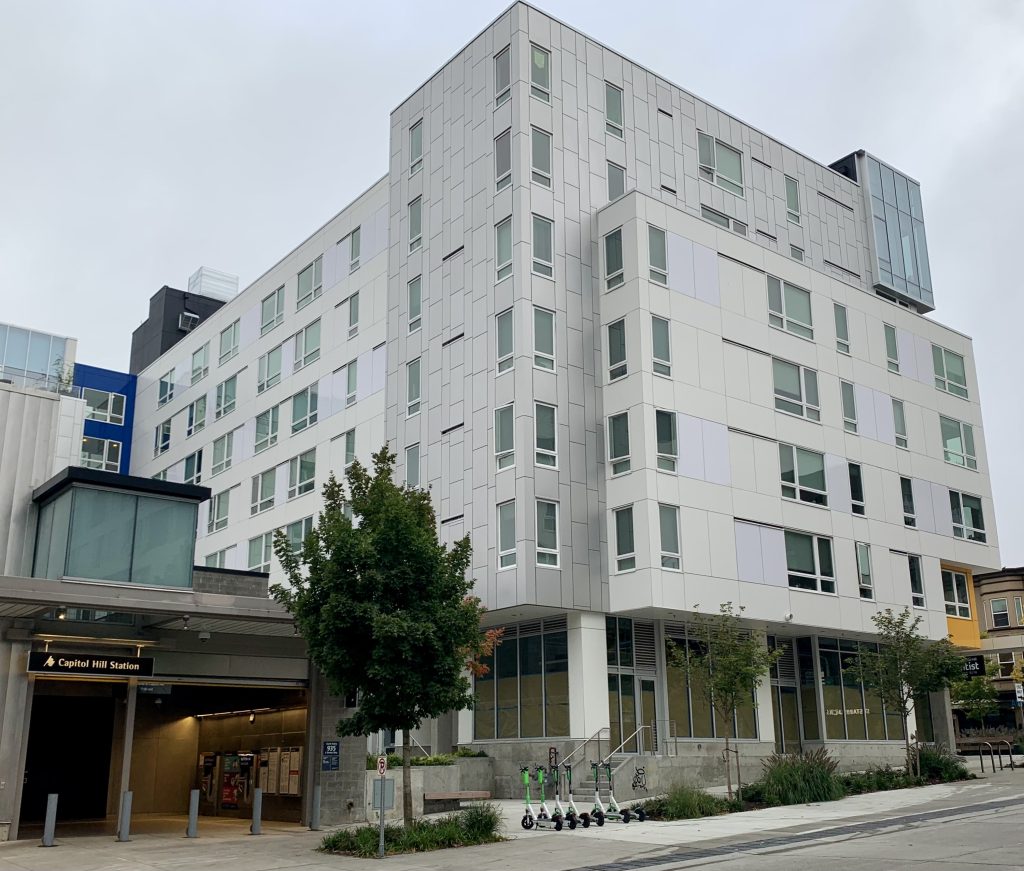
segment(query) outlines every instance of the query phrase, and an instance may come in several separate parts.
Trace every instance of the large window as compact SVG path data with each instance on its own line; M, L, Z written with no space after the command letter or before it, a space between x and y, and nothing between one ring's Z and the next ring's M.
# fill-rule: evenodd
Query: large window
M318 385L314 383L293 396L291 401L292 413L292 434L297 433L316 423L318 419Z
M514 405L510 403L495 410L495 450L496 466L499 470L511 467L515 464L514 445Z
M495 139L495 179L496 191L500 192L512 184L511 128L498 135Z
M408 418L419 413L421 402L421 389L420 378L421 360L418 358L409 362L406 367L407 381L407 407L406 414Z
M516 566L516 529L515 504L514 500L501 503L497 507L498 545L498 569L504 569Z
M209 370L209 342L205 343L192 354L191 369L191 384L195 384L208 374Z
M817 374L815 370L800 366L777 358L772 358L775 401L775 409L816 421L820 420Z
M532 235L533 241L532 273L547 277L552 277L554 264L553 241L553 224L551 220L538 215L532 215L532 222L533 231Z
M233 448L234 434L232 430L214 441L212 451L212 458L211 475L215 476L230 468L232 464L233 456Z
M670 322L666 319L652 315L652 351L653 361L652 365L654 374L671 377L671 361Z
M568 644L563 619L555 618L547 621L506 627L501 642L484 662L487 672L475 678L474 735L476 740L558 737L568 736L570 732L569 715Z
M158 403L158 407L163 406L173 399L175 386L175 372L173 369L159 378Z
M205 395L197 397L187 408L186 421L186 437L189 437L203 429L205 425L207 397Z
M258 453L276 444L278 440L279 414L279 406L274 406L256 416L255 431L254 453Z
M235 410L236 405L237 387L237 375L234 375L217 385L215 403L215 419L219 419Z
M667 285L668 272L666 234L664 230L648 224L649 272L650 280L663 285Z
M223 364L237 354L239 349L240 333L240 320L236 320L222 331L221 330L219 342L219 364Z
M126 397L121 394L101 391L86 387L83 391L83 398L86 404L85 418L118 425L123 425L124 421Z
M248 547L248 570L270 573L273 551L273 532L268 532L249 540Z
M501 373L510 370L514 364L514 327L513 310L509 309L496 316L496 342L497 372Z
M535 464L542 466L556 468L558 464L557 459L557 407L536 401L535 406Z
M422 244L422 197L416 197L408 206L409 242L409 249L410 253L420 248Z
M782 491L784 497L823 506L828 504L823 454L797 447L779 443L779 451Z
M225 490L211 497L211 502L209 512L207 529L208 535L221 530L227 527L229 518L231 490Z
M969 619L971 615L969 594L968 590L969 582L965 573L945 569L941 571L944 595L946 615Z
M623 92L621 88L606 82L605 87L605 100L606 132L623 139L624 124L623 105Z
M626 346L626 334L625 319L620 319L608 325L607 331L608 335L608 347L609 381L613 381L626 375L628 370Z
M555 316L554 312L534 306L534 366L551 371L555 370L555 332L554 328Z
M498 223L495 228L495 251L496 281L501 281L513 274L512 234L512 219L509 217Z
M552 141L551 134L538 128L534 127L531 134L531 177L533 181L547 187L552 187Z
M284 287L282 286L261 300L261 335L265 334L284 321Z
M321 334L321 321L317 319L302 330L296 336L296 344L294 370L297 370L318 360L320 356Z
M199 450L187 456L184 461L183 483L197 485L202 482L203 449Z
M508 101L510 97L511 73L511 60L510 47L506 47L495 55L494 60L495 94L495 107L499 106Z
M531 45L531 63L530 67L531 75L531 95L546 102L551 102L551 56L549 51L536 45Z
M81 458L81 463L83 467L115 472L119 472L122 442L87 436L82 439Z
M954 536L968 540L983 543L987 541L981 502L979 497L951 490L949 492Z
M301 309L322 294L322 256L316 259L298 274L297 309Z
M699 168L701 177L736 195L743 196L742 153L707 134L698 132L698 143Z
M657 468L666 471L676 472L678 457L677 420L675 412L656 410L655 415L657 447Z
M558 506L557 502L539 499L536 501L537 519L536 533L537 555L537 562L538 566L558 567L559 561Z
M875 692L863 686L856 677L859 660L862 654L878 650L873 644L840 639L819 637L818 642L821 691L825 718L825 737L832 740L903 740L902 720L894 711L886 710Z
M966 399L968 395L965 370L964 358L960 355L937 345L932 345L933 363L936 388Z
M831 538L785 530L785 544L789 587L834 594L836 590Z
M605 279L606 289L610 290L620 286L624 283L624 271L622 237L621 227L604 236L605 270Z
M615 541L616 572L622 572L636 569L636 558L634 528L634 515L632 505L613 510Z
M314 491L315 484L316 453L314 448L296 457L291 458L289 462L289 474L288 499Z
M811 300L809 292L768 274L767 281L769 323L773 326L807 339L813 339Z
M968 424L940 415L940 428L945 462L965 467L974 470L978 469L972 425Z
M282 375L282 349L280 345L259 356L257 366L257 393L261 393L279 383Z
M661 566L666 569L677 570L681 569L681 557L678 512L678 507L669 505L659 504L659 518L661 553Z
M275 502L276 469L272 468L252 477L251 484L251 499L250 514L254 515L273 507Z
M620 474L629 471L631 466L630 455L628 413L624 412L608 417L608 429L609 461L611 465L612 475Z

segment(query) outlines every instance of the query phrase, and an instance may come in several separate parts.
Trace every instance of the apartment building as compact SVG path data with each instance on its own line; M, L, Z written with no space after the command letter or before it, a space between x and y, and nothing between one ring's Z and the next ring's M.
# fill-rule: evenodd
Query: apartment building
M826 743L847 765L900 757L903 737L898 720L850 678L848 665L873 638L871 617L882 608L912 608L929 637L973 641L971 575L1000 565L977 377L970 338L926 316L936 309L919 184L863 150L821 164L525 3L515 3L392 112L388 175L138 374L132 472L211 487L214 496L200 514L196 562L282 574L269 549L272 530L285 528L297 543L313 521L325 479L389 441L407 484L431 489L443 540L471 536L476 590L487 607L486 623L507 628L487 675L476 682L477 706L452 718L452 743L479 745L496 759L497 793L510 790L517 764L603 733L607 749L658 753L666 740L710 778L725 734L743 740L747 758ZM726 602L742 607L744 619L787 652L752 702L724 724L664 654L667 640L689 648L689 620ZM921 737L948 735L949 699L932 697L912 727Z

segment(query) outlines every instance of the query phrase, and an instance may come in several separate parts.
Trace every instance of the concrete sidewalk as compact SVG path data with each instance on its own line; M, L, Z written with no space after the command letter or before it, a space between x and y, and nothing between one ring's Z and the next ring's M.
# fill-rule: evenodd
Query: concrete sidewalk
M382 862L316 853L322 834L295 829L273 831L258 837L230 832L194 840L168 835L139 835L131 843L119 844L108 836L59 839L60 846L48 850L26 841L0 845L0 871L101 871L172 871L235 868L257 871L386 868L396 871L467 871L473 869L542 868L553 871L599 866L626 859L638 859L653 868L668 862L677 867L690 847L701 855L723 855L748 843L762 850L785 842L776 839L828 839L830 829L840 835L853 824L910 825L906 818L916 814L953 817L1024 800L1024 771L1005 771L975 781L860 796L823 804L769 809L693 821L608 823L602 828L526 831L520 829L521 803L502 802L510 840L502 844L391 857Z

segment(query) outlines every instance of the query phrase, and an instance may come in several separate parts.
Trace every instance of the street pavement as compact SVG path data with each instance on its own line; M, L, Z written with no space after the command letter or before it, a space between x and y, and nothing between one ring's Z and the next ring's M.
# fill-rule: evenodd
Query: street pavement
M208 827L193 841L169 831L133 836L131 843L117 843L107 836L58 837L59 847L41 848L35 840L0 845L0 871L100 871L204 871L229 867L255 871L343 871L375 868L390 871L509 871L510 867L524 871L663 871L714 866L725 871L792 871L795 864L811 869L874 871L937 869L944 871L995 871L1024 868L1024 770L1017 769L962 783L865 795L823 804L771 809L693 821L612 824L574 831L523 831L519 826L520 806L511 802L502 803L510 839L500 844L367 861L315 852L322 834L291 827L274 828L255 838L239 827Z

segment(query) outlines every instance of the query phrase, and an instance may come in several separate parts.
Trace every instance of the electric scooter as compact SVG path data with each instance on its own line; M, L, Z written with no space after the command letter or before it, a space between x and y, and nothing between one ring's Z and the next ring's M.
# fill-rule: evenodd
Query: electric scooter
M551 813L546 804L545 769L542 765L535 766L535 774L540 794L540 804L538 812L538 825L541 821L545 821L545 827L553 827L556 831L560 831L563 827L564 823L564 814L560 812L560 805L556 805L556 810L554 814Z
M589 828L591 817L588 812L580 812L574 801L572 782L572 771L570 763L563 763L567 788L567 801L568 805L566 815L569 820L576 819L582 824L584 828Z
M613 777L610 763L605 762L604 767L608 781L609 797L608 807L606 811L606 817L612 819L619 819L625 824L634 818L634 812L627 808L621 808L614 795ZM645 821L646 815L642 808L635 813L635 818L641 822Z
M548 772L555 784L553 819L562 819L568 826L570 830L575 830L579 821L577 815L570 809L568 812L562 804L560 799L561 781L561 771L558 764L550 765Z
M605 819L605 807L600 796L599 763L591 762L592 776L595 785L594 804L590 815L592 819L600 827L604 825Z
M530 788L531 775L528 765L520 768L524 791L524 815L521 820L521 825L524 830L529 830L535 828L553 828L558 832L564 827L561 819L555 820L551 818L542 804L540 812L534 810L531 799Z

